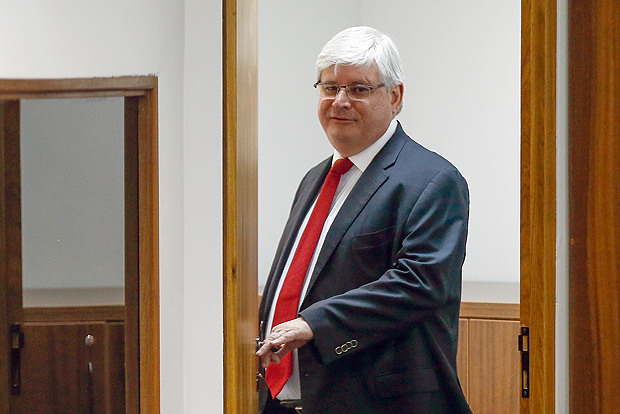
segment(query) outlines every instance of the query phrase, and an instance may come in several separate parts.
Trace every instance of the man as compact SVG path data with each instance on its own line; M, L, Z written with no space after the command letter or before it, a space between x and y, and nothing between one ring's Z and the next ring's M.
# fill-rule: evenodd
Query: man
M468 217L468 193L466 181L449 162L410 139L395 118L401 109L404 89L400 57L390 37L369 27L354 27L338 33L324 47L317 60L318 117L335 154L309 171L299 187L265 287L260 312L262 345L257 352L269 389L264 413L470 413L457 377L456 359L462 264L464 259Z

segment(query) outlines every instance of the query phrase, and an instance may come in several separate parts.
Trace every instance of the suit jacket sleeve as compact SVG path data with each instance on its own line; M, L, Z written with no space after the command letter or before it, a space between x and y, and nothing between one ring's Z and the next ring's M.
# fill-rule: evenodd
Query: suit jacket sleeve
M461 283L461 269L465 254L469 202L466 182L455 168L446 168L438 171L427 183L418 196L411 200L404 197L403 202L411 205L385 206L391 208L407 209L409 213L396 231L398 248L391 266L374 280L346 292L317 301L301 311L300 315L307 321L314 333L314 339L311 344L324 364L345 356L340 346L347 343L355 347L348 347L346 356L362 351L382 341L403 335L414 326L430 318L441 318L445 315L449 315L447 323L454 324L454 313L458 319ZM341 256L363 254L363 251L338 252ZM345 278L348 270L344 264L339 270Z

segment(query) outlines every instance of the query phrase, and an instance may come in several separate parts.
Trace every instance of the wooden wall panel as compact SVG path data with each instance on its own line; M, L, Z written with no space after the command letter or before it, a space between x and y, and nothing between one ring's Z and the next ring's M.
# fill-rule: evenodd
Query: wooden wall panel
M473 412L478 414L493 413L511 414L519 412L520 386L520 360L517 348L520 325L518 321L482 320L473 320L469 321L468 371L469 375L469 402Z
M460 383L466 398L469 399L469 365L468 361L469 355L469 348L468 346L469 342L468 327L469 319L460 319L459 324L459 340L457 358L457 370Z
M458 374L464 393L475 413L503 413L518 412L520 391L520 355L517 348L517 337L519 329L519 304L462 302L461 306L457 363ZM509 406L510 411L503 411L505 406ZM510 405L505 405L504 401L510 402Z
M125 384L125 333L125 325L121 322L113 322L104 324L104 332L106 340L103 349L104 373L103 372L104 408L104 413L116 414L117 413L125 413Z
M26 340L22 353L22 397L16 395L11 412L16 414L81 413L91 412L109 414L125 413L124 362L124 331L122 323L90 322L70 323L24 323L23 329ZM85 345L86 335L92 335L95 341L91 348ZM92 362L92 376L89 375L89 362Z

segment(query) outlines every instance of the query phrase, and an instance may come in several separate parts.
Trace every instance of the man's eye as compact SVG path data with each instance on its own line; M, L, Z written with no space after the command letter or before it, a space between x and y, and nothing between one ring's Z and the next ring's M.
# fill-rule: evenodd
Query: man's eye
M367 94L370 89L369 87L361 85L357 85L355 86L351 86L350 88L350 92L354 93L352 94L362 95Z
M331 85L324 85L323 88L326 93L331 94L336 94L339 88L337 87L339 86Z

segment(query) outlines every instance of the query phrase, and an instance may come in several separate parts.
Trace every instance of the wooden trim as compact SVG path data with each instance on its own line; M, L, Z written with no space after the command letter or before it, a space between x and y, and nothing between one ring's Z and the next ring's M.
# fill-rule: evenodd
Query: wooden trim
M232 414L257 412L256 374L258 368L255 355L255 338L258 323L257 280L257 74L257 0L228 0L224 2L223 17L224 56L223 63L224 173L223 177L224 197L224 259L224 412Z
M620 2L607 0L581 1L569 1L569 263L569 370L571 374L569 384L570 411L576 413L606 413L617 412L620 400L620 251Z
M13 324L20 324L22 320L22 247L21 224L21 177L20 136L20 105L18 100L9 102L2 102L2 131L0 144L3 148L3 171L4 190L1 195L4 209L3 220L4 227L3 236L4 246L1 266L3 267L2 288L5 292L4 300L4 318L0 324L2 331L9 332L9 326ZM14 397L7 394L6 402L0 402L0 406L10 405ZM6 346L2 351L7 353L10 347ZM4 366L9 369L10 363ZM8 380L8 371L5 372Z
M521 122L521 299L520 304L521 324L530 328L530 398L521 398L521 413L552 413L555 408L555 298L556 199L556 164L555 136L556 114L555 110L556 92L556 25L557 13L555 0L522 0L522 69Z
M10 323L15 323L14 306L10 301L15 288L14 283L16 278L11 276L15 271L15 254L12 250L16 244L15 235L14 217L15 211L15 201L19 202L19 193L11 195L15 190L15 167L19 175L19 155L15 153L15 136L19 137L19 101L6 102L0 101L0 238L0 329L4 332L8 332ZM0 384L9 384L9 335L0 335ZM10 402L9 386L1 386L0 391L0 412L9 412ZM17 150L20 145L17 141ZM18 164L14 165L16 159ZM19 191L19 184L16 190Z
M103 321L125 321L125 306L93 306L81 307L38 307L24 308L23 323L42 322L68 322Z
M50 307L70 307L93 306L103 306L124 305L125 301L124 297L125 293L124 285L115 287L70 288L29 288L23 289L23 305L25 308Z
M140 370L140 412L144 414L160 413L160 371L159 320L159 238L158 149L158 97L157 81L155 77L155 87L146 91L146 95L139 100L138 172L139 204L139 302Z
M460 318L469 319L486 319L519 320L520 316L520 304L504 303L488 303L466 302L461 302Z
M21 167L20 134L20 106L18 101L5 103L5 121L3 138L4 152L4 170L5 192L2 196L5 204L6 258L7 280L7 323L12 324L20 323L22 318L22 243L21 220Z
M7 254L6 231L6 206L5 165L6 167L4 152L5 131L7 120L7 102L0 102L0 286L5 286L7 283ZM10 344L8 335L0 335L0 384L9 384L10 378L9 366L10 356L8 351ZM6 325L4 321L8 321L7 311L8 311L6 290L2 288L0 291L0 329L7 330ZM0 412L8 413L10 411L9 398L9 388L4 386L0 386Z
M125 276L124 280L125 288L126 320L124 349L126 362L125 377L125 406L126 412L133 413L139 412L139 400L140 380L140 337L139 329L140 319L139 296L139 183L138 174L139 130L139 98L132 97L124 99L124 127L125 161L124 165L125 173L124 179L125 195Z
M59 99L80 98L86 98L84 97L93 98L118 97L142 96L145 94L141 91L129 91L125 92L109 91L85 91L83 92L52 92L50 93L42 92L26 94L18 93L4 93L0 94L0 99L12 100L29 99L51 99L55 98Z
M52 98L66 97L121 96L143 95L145 91L155 89L157 79L153 76L127 76L125 77L90 78L64 79L0 79L0 99Z

